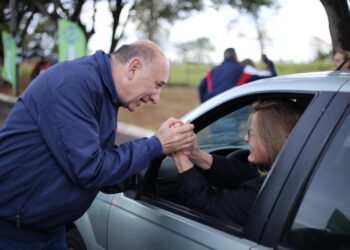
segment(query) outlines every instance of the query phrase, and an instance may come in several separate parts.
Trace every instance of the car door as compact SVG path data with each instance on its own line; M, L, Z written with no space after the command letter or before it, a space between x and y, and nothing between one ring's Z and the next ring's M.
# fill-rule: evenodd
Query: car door
M350 158L350 101L349 85L347 90L336 95L324 111L322 116L310 136L302 151L296 160L285 184L280 191L277 201L274 205L261 237L261 244L278 249L350 249L350 197L348 193L350 189L350 170L349 166Z

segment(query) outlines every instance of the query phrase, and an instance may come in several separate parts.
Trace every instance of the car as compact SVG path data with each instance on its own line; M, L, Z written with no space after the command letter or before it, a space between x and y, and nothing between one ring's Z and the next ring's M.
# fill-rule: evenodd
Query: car
M184 116L181 120L193 122L199 146L208 152L246 160L248 147L242 138L247 131L246 117L249 111L249 106L254 100L271 99L280 99L293 101L303 109L303 113L275 161L255 201L246 224L242 226L205 215L183 205L178 196L178 173L171 157L165 155L154 160L146 170L125 180L117 186L107 188L100 192L87 212L78 220L67 226L67 238L70 249L167 249L296 249L350 249L350 72L333 71L308 73L276 77L261 80L228 90L200 105ZM226 119L232 119L231 126L227 126Z

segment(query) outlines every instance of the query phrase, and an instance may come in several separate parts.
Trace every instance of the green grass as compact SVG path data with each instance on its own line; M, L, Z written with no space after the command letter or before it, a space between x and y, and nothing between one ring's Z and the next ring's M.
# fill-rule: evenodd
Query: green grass
M203 78L205 74L212 66L213 65L205 64L178 64L173 63L171 66L169 81L170 84L181 85L191 86L194 87L198 85L199 81Z
M172 63L171 68L169 80L169 83L175 85L183 85L192 87L196 87L209 69L213 67L213 65L207 64L180 64ZM332 61L313 61L315 62L303 63L299 63L277 62L275 64L278 75L283 75L299 73L310 72L332 70ZM259 68L263 68L263 64L258 64L257 67Z
M323 71L332 70L332 62L328 61L313 61L315 62L305 63L294 64L292 63L276 63L276 70L279 75L283 75L299 73L310 72Z

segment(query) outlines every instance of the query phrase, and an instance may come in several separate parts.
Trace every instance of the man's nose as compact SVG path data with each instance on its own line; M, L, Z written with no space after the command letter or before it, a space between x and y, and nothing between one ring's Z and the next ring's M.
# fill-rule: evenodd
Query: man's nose
M150 96L150 99L153 104L157 104L159 100L160 96L160 90L158 90Z

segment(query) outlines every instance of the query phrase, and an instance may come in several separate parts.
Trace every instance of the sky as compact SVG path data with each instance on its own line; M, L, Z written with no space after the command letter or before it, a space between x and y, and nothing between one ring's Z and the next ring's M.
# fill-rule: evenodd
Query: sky
M322 42L327 50L331 50L331 40L329 31L327 15L320 1L321 0L279 0L280 6L279 10L267 10L262 13L262 19L269 39L265 53L271 60L278 61L307 62L313 59L316 53L315 38ZM222 59L225 48L231 47L235 48L239 59L251 58L255 61L260 60L260 54L259 45L256 38L256 32L251 21L247 16L241 15L230 7L226 7L219 10L209 9L203 12L193 14L190 18L178 21L168 27L169 33L168 40L160 45L173 62L178 60L176 48L173 44L190 41L202 37L208 37L215 48L210 54L211 61L218 64ZM111 32L110 27L112 19L107 10L107 5L103 3L98 5L96 21L96 32L91 38L88 45L88 49L90 53L100 49L108 51L110 46L110 40ZM138 38L133 25L128 25L126 30L127 37L122 43L132 42ZM229 25L234 20L233 24Z

